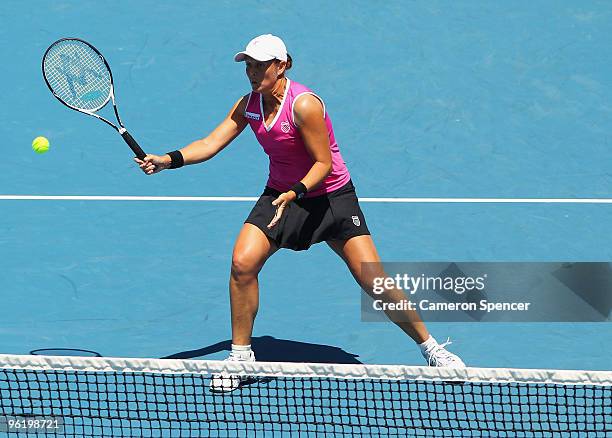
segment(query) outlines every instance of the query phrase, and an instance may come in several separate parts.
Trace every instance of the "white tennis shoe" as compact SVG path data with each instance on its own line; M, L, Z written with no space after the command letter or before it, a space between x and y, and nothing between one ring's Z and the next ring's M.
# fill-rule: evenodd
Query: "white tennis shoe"
M429 366L440 367L461 368L466 367L465 363L456 355L448 351L445 347L452 343L449 338L445 343L441 344L434 342L432 343L422 350L422 354L427 361Z
M249 380L249 376L231 374L227 372L223 372L218 374L213 374L210 384L210 390L214 392L230 392L239 388L243 382ZM229 357L225 359L225 361L238 362L255 362L255 357L254 352L251 351L248 357L241 357L230 352Z

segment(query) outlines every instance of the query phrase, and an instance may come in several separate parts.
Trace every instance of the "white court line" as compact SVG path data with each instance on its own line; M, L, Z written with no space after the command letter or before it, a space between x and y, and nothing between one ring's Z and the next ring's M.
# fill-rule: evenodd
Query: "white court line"
M521 204L544 204L548 203L561 204L612 204L612 198L385 198L367 198L359 198L359 202L368 203L479 203L491 204L498 203ZM0 195L0 201L13 200L38 200L79 201L146 201L187 202L249 202L256 201L259 197L183 197L177 196L173 197L157 196L60 196L52 195L48 196L42 195Z

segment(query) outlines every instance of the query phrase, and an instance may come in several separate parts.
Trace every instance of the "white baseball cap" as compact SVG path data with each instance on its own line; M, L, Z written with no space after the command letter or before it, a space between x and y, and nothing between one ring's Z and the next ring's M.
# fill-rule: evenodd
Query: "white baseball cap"
M236 62L244 61L245 57L248 56L258 61L268 61L273 59L277 59L283 61L287 61L287 51L284 42L278 37L271 34L264 34L252 39L247 45L245 50L236 54L234 58Z

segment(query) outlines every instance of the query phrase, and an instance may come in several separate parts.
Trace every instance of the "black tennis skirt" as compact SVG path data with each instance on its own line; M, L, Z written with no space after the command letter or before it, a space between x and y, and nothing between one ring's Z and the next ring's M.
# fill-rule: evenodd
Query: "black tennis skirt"
M258 227L280 248L286 248L298 251L307 249L313 244L329 240L346 240L355 236L370 234L363 214L360 208L353 183L350 181L339 189L330 193L315 197L296 200L288 205L278 223L272 228L268 230L267 226L275 215L276 207L271 203L282 193L267 186L245 221Z

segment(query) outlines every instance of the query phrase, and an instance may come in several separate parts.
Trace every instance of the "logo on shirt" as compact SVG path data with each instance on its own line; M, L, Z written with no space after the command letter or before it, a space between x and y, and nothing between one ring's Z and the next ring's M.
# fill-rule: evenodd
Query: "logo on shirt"
M256 120L260 120L260 114L251 112L245 111L245 116L250 119Z
M355 226L359 227L360 225L360 220L358 216L352 216L352 220Z
M287 121L282 121L280 125L281 131L284 133L288 133L290 130L290 123Z

